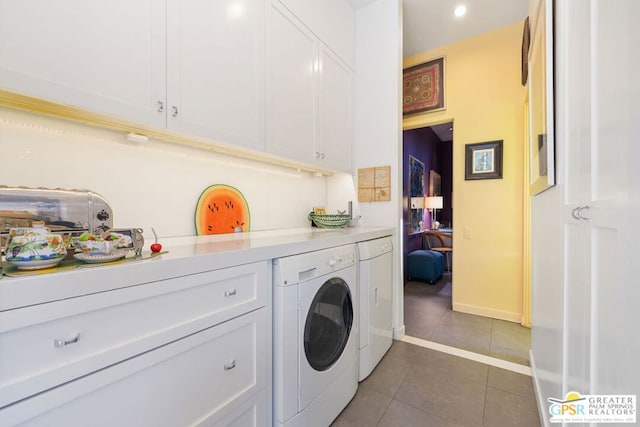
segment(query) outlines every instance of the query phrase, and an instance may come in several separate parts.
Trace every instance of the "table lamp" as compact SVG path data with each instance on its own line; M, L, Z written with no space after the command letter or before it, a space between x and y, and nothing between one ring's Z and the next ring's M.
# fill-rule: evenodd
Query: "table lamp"
M436 209L443 209L443 196L433 196L431 197L425 197L424 207L431 210L431 229L438 229L440 224L436 221Z

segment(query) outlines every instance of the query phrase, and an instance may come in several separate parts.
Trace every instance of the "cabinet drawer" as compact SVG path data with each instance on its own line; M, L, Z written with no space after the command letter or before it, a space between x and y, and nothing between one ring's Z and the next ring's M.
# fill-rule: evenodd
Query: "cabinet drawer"
M262 417L269 405L261 404L269 395L269 377L271 342L269 309L264 308L210 328L28 399L0 411L0 426L23 422L30 426L155 426L222 425Z
M0 407L100 369L266 305L270 294L270 283L268 275L268 264L264 262L181 277L2 313L0 319Z

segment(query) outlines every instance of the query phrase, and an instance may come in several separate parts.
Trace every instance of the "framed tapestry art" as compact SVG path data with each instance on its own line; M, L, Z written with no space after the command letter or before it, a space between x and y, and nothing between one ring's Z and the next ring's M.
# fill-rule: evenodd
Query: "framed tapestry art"
M444 76L445 76L444 63L444 56L436 59L405 69L403 73L403 115L432 111L441 110L445 109Z

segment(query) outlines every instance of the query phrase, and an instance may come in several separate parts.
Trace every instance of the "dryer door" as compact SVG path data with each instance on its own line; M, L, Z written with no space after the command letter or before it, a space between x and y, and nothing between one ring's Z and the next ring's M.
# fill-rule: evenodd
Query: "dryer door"
M308 311L304 328L304 349L307 360L311 367L317 371L324 371L330 368L341 356L347 344L353 324L354 309L350 290L347 284L343 279L334 277L328 280L320 287L313 300Z

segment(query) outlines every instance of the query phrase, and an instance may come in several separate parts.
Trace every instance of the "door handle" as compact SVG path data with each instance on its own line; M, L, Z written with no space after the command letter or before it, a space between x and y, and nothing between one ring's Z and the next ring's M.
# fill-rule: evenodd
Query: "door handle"
M572 218L579 221L580 219L577 214L578 210L578 207L577 207L573 209L572 208L571 214Z
M591 219L583 214L584 211L588 212L589 208L589 206L588 205L584 205L577 208L577 212L576 214L579 219L588 221Z
M584 211L588 211L589 207L588 205L582 205L575 208L571 210L571 215L575 220L582 221L587 221L591 219L583 214Z

